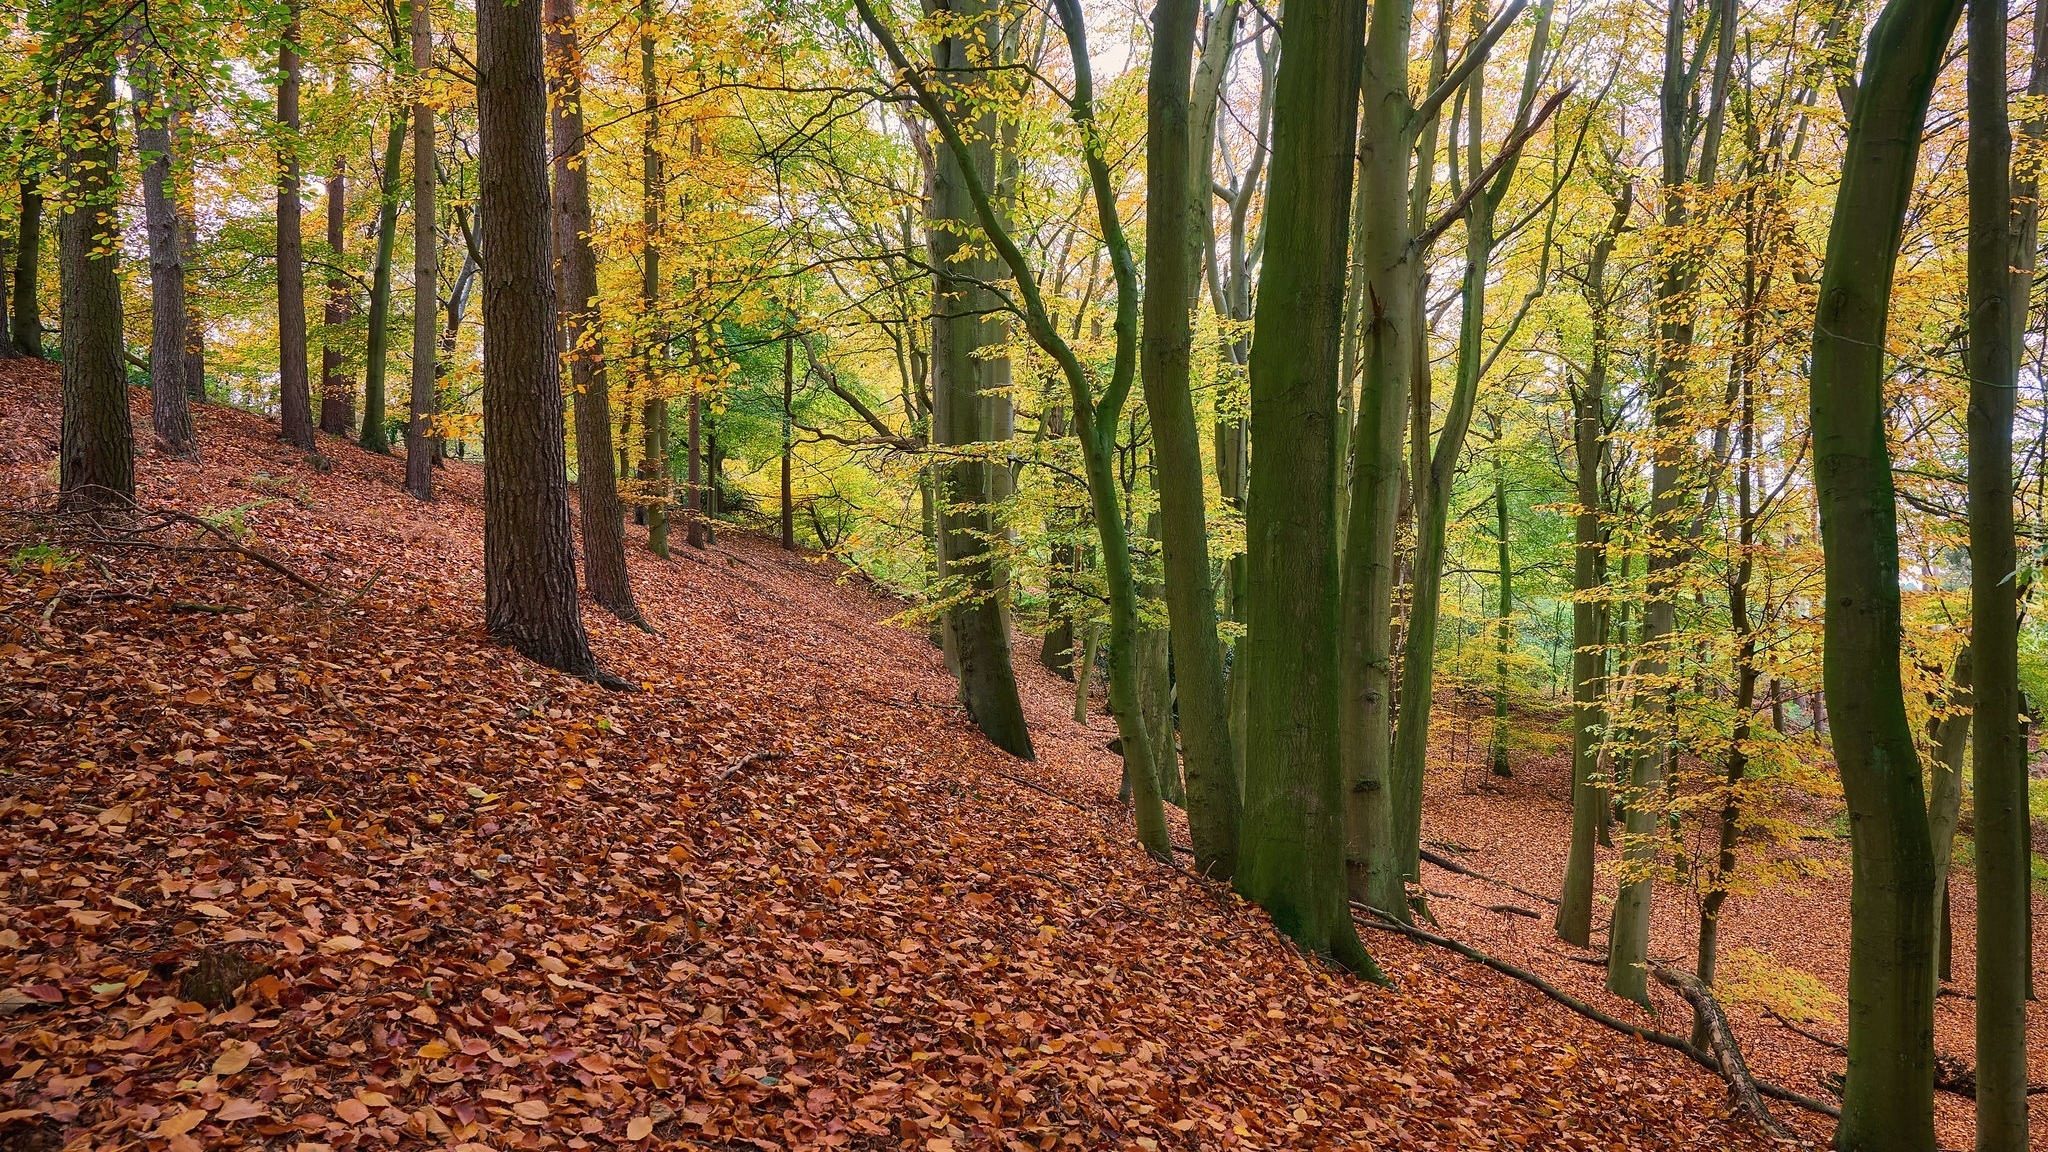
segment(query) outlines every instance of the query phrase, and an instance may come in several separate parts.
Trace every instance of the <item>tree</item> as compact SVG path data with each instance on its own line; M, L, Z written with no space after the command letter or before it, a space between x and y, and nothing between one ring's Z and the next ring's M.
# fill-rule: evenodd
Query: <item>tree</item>
M2024 314L2031 284L2017 290L2012 270L2012 144L2007 115L2008 4L2003 0L1970 0L1968 7L1968 285L1969 291L1968 530L1971 568L1971 676L1976 728L1972 749L1977 845L1976 1008L1977 1152L2018 1152L2029 1145L2026 1005L2031 947L2029 924L2031 889L2027 738L2020 712L2013 431L2018 386L2014 310Z
M406 434L407 489L417 500L432 500L433 421L438 412L436 339L437 285L439 232L436 220L436 174L434 110L425 90L426 75L432 67L433 36L429 0L411 0L411 63L414 83L419 86L412 104L414 245L413 249L414 283L413 336L409 412Z
M569 515L551 248L548 229L547 106L540 6L517 0L481 0L477 7L477 74L480 178L479 245L490 257L483 270L485 473L485 622L490 634L538 662L579 677L621 683L599 672L578 611Z
M650 489L646 509L649 549L657 558L668 559L668 515L671 467L669 456L670 419L667 399L660 387L658 359L665 342L653 327L661 293L659 238L663 192L663 170L658 147L661 103L656 83L656 34L654 0L641 0L639 47L642 108L641 195L643 233L641 247L641 367L647 386L642 424L643 446L640 480Z
M407 106L398 103L391 111L380 169L380 208L368 314L368 326L362 419L357 443L364 450L386 455L391 448L386 423L386 387L392 282L392 264L398 218L400 175L407 130ZM402 55L405 48L397 27L390 28L393 56Z
M337 155L326 183L326 236L332 264L327 282L327 296L323 318L322 392L319 424L321 431L336 437L347 437L354 418L354 380L346 373L346 358L339 341L341 327L347 324L354 311L349 279L341 263L346 247L346 183L345 160Z
M1347 900L1341 765L1339 760L1338 575L1335 514L1344 254L1364 32L1364 5L1336 0L1297 0L1286 11L1281 31L1285 50L1276 81L1269 202L1292 206L1267 224L1265 273L1256 308L1250 360L1251 421L1270 447L1251 452L1249 483L1247 637L1240 675L1246 676L1245 799L1236 887L1262 906L1299 946L1376 979L1378 970L1356 935Z
M1884 340L1905 212L1910 198L1929 97L1961 6L1960 0L1889 0L1869 36L1862 81L1854 89L1847 144L1820 280L1810 368L1810 403L1825 575L1824 678L1832 741L1850 814L1852 854L1848 1069L1836 1145L1844 1151L1932 1148L1934 872L1919 762L1901 685L1897 523L1884 394Z
M1153 49L1148 90L1146 270L1141 371L1152 428L1161 542L1180 727L1184 734L1189 822L1197 872L1224 880L1234 874L1237 856L1239 789L1231 745L1209 553L1200 443L1189 384L1193 337L1190 316L1198 291L1198 243L1208 239L1207 202L1211 194L1206 164L1197 173L1190 157L1198 143L1206 152L1209 139L1193 135L1188 97L1198 10L1197 0L1164 0L1155 7ZM1171 722L1162 748L1154 749L1162 766L1175 765Z
M300 176L300 0L287 0L287 23L279 43L277 111L279 137L276 244L278 303L280 425L282 438L304 451L314 451L306 324Z
M152 426L157 441L170 455L196 460L199 451L191 416L186 380L187 310L184 260L177 210L171 196L172 111L160 96L158 67L146 48L136 52L133 85L138 149L140 153L148 239L152 311L150 365Z
M98 28L98 9L81 0L66 0L51 13L57 32L50 68L58 79L59 177L64 188L59 221L62 372L62 413L59 460L59 508L88 509L129 505L134 500L133 437L123 359L123 319L118 277L119 242L113 39Z
M32 144L35 134L25 129L21 134L22 150L17 176L20 191L12 281L12 303L9 335L16 351L26 356L41 358L44 354L39 282L43 245L42 217L45 200L43 185L47 156ZM40 87L37 118L39 123L47 123L56 115L56 80L45 76Z
M612 431L594 252L582 105L582 63L574 0L548 0L545 11L552 83L553 175L552 220L561 338L565 348L574 407L577 463L577 485L586 585L596 601L629 623L643 620L633 598L624 550L621 512L611 441Z

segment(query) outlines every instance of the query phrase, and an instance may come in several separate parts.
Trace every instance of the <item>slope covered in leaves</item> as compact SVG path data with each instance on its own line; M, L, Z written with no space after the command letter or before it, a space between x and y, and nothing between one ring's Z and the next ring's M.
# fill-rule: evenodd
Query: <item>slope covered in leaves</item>
M490 644L481 631L479 473L451 464L430 507L401 492L402 464L322 438L333 470L317 473L249 413L202 409L203 463L141 460L141 503L211 518L228 538L177 521L140 535L47 519L58 385L49 366L0 364L0 490L8 503L0 594L0 1146L197 1147L1212 1148L1762 1147L1712 1077L1666 1051L1620 1039L1475 966L1379 933L1371 939L1395 987L1368 988L1296 955L1229 890L1143 858L1115 802L1107 723L1073 724L1064 685L1020 664L1040 760L1023 764L991 749L960 716L938 656L921 637L881 622L899 607L814 563L739 536L664 564L636 554L633 574L653 635L586 611L599 657L643 689L615 694L539 669ZM225 545L238 538L321 588L318 595Z

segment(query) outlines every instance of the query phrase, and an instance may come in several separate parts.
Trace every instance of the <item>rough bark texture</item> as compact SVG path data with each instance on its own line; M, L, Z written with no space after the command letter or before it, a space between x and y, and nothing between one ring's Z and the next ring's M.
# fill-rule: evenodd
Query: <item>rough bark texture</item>
M319 427L321 431L336 437L347 437L354 420L355 382L346 372L346 357L340 345L340 332L352 316L353 306L349 280L341 268L346 242L346 178L342 160L336 159L334 170L326 182L326 238L336 266L329 274L323 323L322 383Z
M1252 424L1272 449L1251 454L1248 523L1248 635L1241 674L1247 678L1246 794L1236 887L1271 914L1277 927L1304 949L1331 957L1354 971L1378 976L1350 918L1345 867L1343 785L1339 751L1338 572L1334 516L1338 436L1336 425L1347 206L1351 189L1365 6L1345 0L1295 0L1285 12L1282 35L1287 47L1276 82L1270 203L1291 206L1268 223L1265 275L1256 309L1250 365Z
M160 448L173 456L197 459L198 445L190 411L186 379L186 285L178 215L171 194L172 115L159 99L157 66L147 50L137 53L133 83L149 252L151 304L151 409L153 430Z
M981 284L1002 278L1001 266L973 234L977 216L962 165L971 162L984 189L996 186L995 115L976 107L972 95L990 82L983 66L1002 55L1000 12L985 0L955 0L940 5L963 23L961 33L934 42L933 63L952 115L972 132L966 161L949 148L938 151L927 236L934 276L932 355L933 443L970 448L942 463L939 520L947 572L960 585L960 597L945 617L957 659L962 702L973 720L997 747L1029 760L1034 754L1016 685L1012 661L1006 568L991 552L991 538L1002 531L996 507L1008 490L1008 467L981 454L973 447L1010 438L1013 417L1008 396L992 390L1009 385L1007 360L985 357L981 350L1003 339L1003 322L990 316L996 300Z
M577 463L577 484L585 583L594 600L623 619L639 623L642 618L634 600L624 552L622 510L617 487L601 319L596 305L597 285L581 100L582 64L574 0L546 0L545 15L552 84L553 180L552 222L561 334L573 397Z
M395 112L387 131L380 185L381 206L369 304L363 409L358 445L368 451L388 454L390 447L386 418L386 383L388 368L389 320L392 293L391 272L398 216L399 184L408 117L403 107Z
M1932 1148L1934 871L1918 758L1904 703L1899 667L1900 617L1896 515L1883 392L1885 332L1895 268L1930 94L1961 5L1960 0L1889 0L1870 36L1863 83L1856 96L1819 289L1810 372L1811 419L1825 570L1824 680L1830 732L1850 815L1852 854L1848 1067L1837 1146L1845 1152Z
M305 451L314 451L305 297L299 153L300 115L300 0L288 0L288 22L279 49L277 116L280 133L276 247L278 299L280 434L285 441Z
M66 508L118 507L134 500L133 440L123 355L122 303L118 278L119 236L112 44L86 46L66 66L59 120L61 168L70 191L59 220L61 304L62 398L59 507ZM80 35L86 34L91 17L82 4L72 3L59 10Z
M437 361L438 261L439 236L436 215L435 125L433 106L421 96L412 106L414 244L413 249L414 296L412 353L408 421L406 428L407 488L415 499L432 500L432 422L438 411ZM423 0L413 0L411 7L411 67L417 78L432 68L433 35L430 20L430 5Z
M639 39L642 106L642 273L641 300L643 348L641 358L648 390L643 419L643 452L640 477L649 498L645 506L650 551L663 560L669 556L669 508L671 500L670 421L668 400L662 390L658 361L663 340L656 324L661 283L658 240L661 221L663 174L658 146L660 104L655 69L654 0L642 0L640 8L641 32Z
M190 402L203 405L207 398L205 386L205 326L194 284L198 275L196 194L194 183L196 168L193 119L189 113L179 118L174 143L180 165L177 193L182 261L187 277L187 313L184 327L187 343L184 355L186 361L185 378Z
M1972 685L1976 715L1971 757L1977 849L1976 989L1976 1147L1979 1152L2019 1152L2028 1145L2026 1005L2030 956L2030 859L2026 730L2020 716L2013 440L2017 379L2015 300L2011 255L2011 139L2007 116L2007 0L1970 0L1968 21L1969 399L1968 418L1968 525L1971 565Z
M1224 880L1236 867L1240 796L1228 728L1228 711L1208 545L1203 467L1190 387L1192 340L1191 311L1198 289L1198 243L1208 243L1207 181L1199 188L1189 179L1196 138L1190 127L1190 89L1198 0L1163 0L1157 5L1148 91L1146 288L1140 368L1151 422L1170 641L1185 766L1185 797L1196 871ZM1176 763L1170 719L1163 751L1154 749L1161 766Z
M42 172L36 161L36 154L25 148L19 172L20 198L12 279L12 303L9 334L16 351L24 355L41 358L44 354L41 315L39 275L43 241L43 213ZM42 88L39 121L46 123L55 114L56 92L48 80Z
M780 541L783 548L789 551L795 550L792 472L793 440L792 436L794 367L793 348L794 340L792 336L785 336L783 352L783 382L780 467Z
M483 272L485 471L485 623L492 635L540 663L581 677L600 678L578 610L570 520L548 216L546 99L540 6L528 0L481 0L477 7L477 76L479 123L479 244L490 256Z

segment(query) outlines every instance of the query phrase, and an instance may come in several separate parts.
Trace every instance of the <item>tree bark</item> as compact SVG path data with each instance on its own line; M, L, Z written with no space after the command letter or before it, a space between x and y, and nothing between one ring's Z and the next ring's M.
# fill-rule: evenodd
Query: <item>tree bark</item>
M604 681L589 646L578 608L569 512L548 208L547 165L547 106L540 6L527 0L481 0L477 7L477 69L480 197L478 226L480 246L490 257L483 271L485 474L485 623L491 634L536 661L576 676Z
M414 272L413 337L408 421L406 431L407 489L416 499L432 500L433 423L439 408L437 360L438 264L439 234L436 215L435 121L433 107L421 89L412 104ZM432 69L433 35L428 0L411 0L411 66L415 82L424 86L426 74Z
M150 267L151 311L151 407L153 431L160 447L175 458L198 459L199 447L193 425L185 376L186 321L185 276L177 210L171 195L172 113L160 96L158 69L147 48L136 51L133 78L137 140L141 160Z
M642 368L646 382L641 479L647 489L646 514L649 548L654 555L665 560L669 554L668 512L671 498L668 401L663 391L657 359L662 341L656 323L660 290L659 246L663 176L657 144L659 137L659 104L655 67L654 3L650 0L641 0L639 45L642 106L642 260L641 311Z
M23 132L23 157L17 172L20 188L19 212L12 270L12 300L9 335L15 349L23 355L40 358L44 355L41 315L39 275L43 244L42 218L44 203L42 188L43 173L34 161L35 155L28 147L33 135ZM39 123L47 123L55 113L56 93L51 81L46 80L40 92Z
M335 264L327 281L327 297L323 319L322 390L319 429L335 437L347 437L354 419L355 381L346 373L346 357L340 343L341 331L354 314L349 279L341 267L347 238L345 161L338 157L326 183L326 239Z
M2031 891L2026 732L2020 714L2013 438L2018 379L2013 310L2024 312L2012 276L2012 144L2007 115L2007 0L1970 0L1968 23L1968 275L1969 289L1968 528L1971 565L1972 689L1976 716L1971 758L1977 845L1976 985L1976 1147L1979 1152L2019 1152L2029 1146L2026 1003L2031 946L2029 930Z
M60 310L62 361L59 508L123 507L134 498L133 437L123 354L123 321L119 279L117 152L115 144L114 45L110 36L93 43L94 10L80 0L70 0L55 12L59 27L87 41L63 66L59 128L60 168L69 192L59 218Z
M368 327L362 419L358 443L364 450L388 455L390 447L386 418L386 383L388 367L389 321L392 293L392 266L398 215L400 174L407 131L407 109L401 106L394 111L387 132L380 186L381 204L368 313Z
M1960 0L1890 0L1870 34L1863 82L1856 94L1818 294L1810 372L1810 406L1825 572L1824 680L1831 735L1851 818L1852 866L1847 1080L1835 1145L1844 1152L1934 1147L1932 1054L1934 873L1918 757L1905 708L1899 669L1900 604L1895 500L1883 394L1885 332L1897 258L1930 95L1960 8Z
M191 404L204 404L207 399L205 384L205 326L194 285L198 267L196 196L196 161L194 117L188 108L175 126L173 145L179 161L176 195L180 220L181 261L187 278L185 333L187 344L184 354L186 365L184 376Z
M780 477L780 516L781 546L788 551L795 551L793 512L792 469L793 438L792 440L794 363L793 354L794 336L786 335L784 339Z
M1338 562L1334 513L1338 464L1337 400L1345 259L1346 212L1352 180L1365 18L1364 5L1339 0L1296 0L1285 12L1281 33L1287 50L1276 80L1269 203L1291 206L1267 223L1265 271L1256 309L1250 361L1251 422L1275 449L1250 454L1248 529L1248 634L1240 675L1247 676L1246 793L1236 886L1300 946L1377 980L1378 970L1358 938L1349 913L1344 845L1345 819L1339 733Z
M581 107L583 67L575 0L546 0L547 51L551 54L553 184L551 222L557 277L560 330L573 398L577 464L577 489L586 587L596 601L624 621L642 623L625 558L622 514L612 448L612 427L592 232L584 121Z
M278 166L276 255L277 259L280 423L282 439L303 451L314 451L305 297L300 175L300 0L287 0L287 23L279 48L277 118L280 135Z

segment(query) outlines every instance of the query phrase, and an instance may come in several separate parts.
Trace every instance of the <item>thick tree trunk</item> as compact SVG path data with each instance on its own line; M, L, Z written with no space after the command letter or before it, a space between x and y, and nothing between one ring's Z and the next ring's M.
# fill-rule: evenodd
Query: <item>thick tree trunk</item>
M319 430L335 437L347 437L354 420L355 382L346 370L346 356L341 345L341 331L354 314L349 279L340 265L346 246L346 178L343 160L336 158L334 170L326 182L326 238L335 263L327 282L327 297L323 319L322 389Z
M584 678L603 679L590 650L578 608L569 512L548 208L547 165L547 106L540 6L527 0L481 0L477 7L477 70L480 196L479 245L489 256L483 278L485 471L485 623L491 634L538 662Z
M385 454L390 448L386 417L386 383L388 368L389 322L392 293L392 265L398 216L400 174L407 131L407 110L401 107L395 111L387 131L380 185L381 202L369 305L363 410L358 443L364 450Z
M433 424L439 408L437 360L438 262L439 234L436 213L435 123L433 106L421 95L412 106L414 252L413 256L414 290L412 355L408 420L406 431L407 489L416 499L432 500ZM411 65L416 78L423 79L432 66L433 38L429 4L423 0L411 0Z
M1246 793L1236 885L1302 947L1376 979L1377 969L1356 935L1347 898L1343 780L1339 738L1338 565L1334 516L1338 462L1337 406L1347 206L1351 189L1365 15L1364 5L1338 0L1294 0L1283 17L1286 56L1277 75L1270 202L1291 207L1267 223L1265 274L1256 311L1250 364L1251 422L1278 449L1250 454L1248 635L1239 675L1247 676Z
M1189 93L1199 0L1163 0L1154 11L1155 30L1148 88L1146 270L1141 373L1151 422L1165 589L1186 776L1185 799L1197 872L1227 880L1236 867L1239 808L1208 546L1204 472L1190 388L1192 342L1191 311L1197 296L1200 244L1208 244L1209 181L1193 182L1193 148L1209 144L1191 131ZM1161 779L1170 800L1180 786L1170 719L1163 749L1154 748L1160 764L1176 767Z
M1934 1147L1932 1054L1934 871L1918 757L1905 708L1899 669L1900 615L1895 497L1885 423L1885 332L1896 263L1930 95L1960 8L1960 0L1890 0L1871 33L1862 84L1856 95L1819 289L1810 372L1811 419L1825 570L1824 679L1833 743L1851 819L1852 866L1847 1079L1836 1143L1843 1152Z
M163 450L178 458L197 459L199 448L193 426L185 377L186 320L185 277L178 216L171 194L172 114L160 99L157 68L147 49L137 53L132 74L149 250L151 302L151 407L154 436Z
M1976 715L1972 754L1977 846L1976 989L1977 1152L2019 1152L2029 1146L2026 1004L2030 958L2030 843L2026 740L2018 678L2018 613L2014 519L2013 431L2018 383L2013 310L2025 311L2011 275L2011 141L2007 118L2007 0L1970 0L1968 24L1968 106L1969 297L1968 524L1971 566L1973 695Z
M123 354L123 315L118 275L119 241L113 42L108 37L92 43L92 19L86 5L76 0L59 8L60 24L86 43L65 66L59 119L60 170L71 192L59 219L59 248L61 297L62 401L59 508L123 507L134 500L133 439Z
M934 64L953 116L974 127L969 161L962 161L950 148L938 151L928 234L934 278L932 355L933 443L966 447L1009 439L1013 417L1009 398L992 390L1007 384L1007 361L986 357L982 350L1004 338L1002 322L990 318L995 299L981 284L1001 278L1000 262L984 255L972 232L976 215L961 164L971 161L984 188L996 186L996 116L973 102L976 93L990 83L983 65L1003 52L999 10L982 0L959 0L943 6L962 22L961 32L934 43ZM961 702L979 728L1000 748L1024 759L1034 755L1014 676L1010 638L1006 566L991 551L991 540L1001 532L998 505L1007 486L1007 468L971 450L941 464L942 492L938 517L949 576L959 583L961 596L946 615L958 662Z
M309 374L300 185L300 55L298 49L301 28L299 0L287 0L287 24L279 48L277 117L280 133L276 249L278 286L279 390L281 435L285 441L305 451L315 451Z
M552 104L553 195L551 221L557 276L561 341L565 349L573 397L577 463L577 488L586 586L595 600L623 620L637 623L643 620L634 599L624 551L622 514L614 464L609 396L598 295L581 98L583 70L574 0L546 0L545 9L551 77L556 87Z

